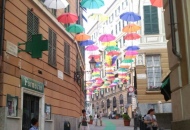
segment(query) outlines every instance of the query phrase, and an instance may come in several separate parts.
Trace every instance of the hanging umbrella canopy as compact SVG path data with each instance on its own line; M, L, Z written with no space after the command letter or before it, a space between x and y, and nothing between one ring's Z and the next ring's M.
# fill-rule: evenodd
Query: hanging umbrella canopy
M141 16L138 16L140 15L133 13L135 12L127 12L125 13L124 13L120 15L120 19L121 19L128 22L135 22L141 20Z
M126 63L121 63L120 66L120 68L125 68L126 69L130 68L130 65Z
M65 13L61 15L57 18L58 21L65 24L74 23L78 20L78 16L76 14L70 13Z
M98 46L94 45L90 45L86 47L85 50L88 51L94 51L99 49Z
M129 51L133 51L141 49L137 46L128 46L125 50Z
M106 47L105 51L115 51L120 49L116 46L109 46L107 47Z
M131 59L125 59L121 62L124 63L132 63L134 61Z
M135 24L130 24L126 26L125 26L122 31L127 33L138 32L136 31L140 30L141 27Z
M93 13L88 17L91 19L96 20L102 22L108 20L109 17L107 15L98 13Z
M65 29L69 32L72 33L80 33L84 32L84 27L80 26L82 25L77 24L73 24L69 26Z
M136 58L136 55L125 55L125 59L131 59Z
M126 50L125 55L137 55L139 53L136 51L127 51Z
M99 37L99 41L104 42L109 42L115 40L116 37L111 34L104 34Z
M93 59L98 59L102 56L100 55L91 55L87 58L92 59L93 56L95 58Z
M95 42L91 40L87 40L80 42L79 45L82 46L86 46L94 44Z
M118 72L127 72L127 69L121 68L120 69L119 67Z
M106 54L105 60L107 65L110 66L111 66L112 62L112 57L107 55Z
M118 56L121 52L117 51L109 51L107 54L107 55L114 56L114 55Z
M117 83L113 83L108 87L113 87L119 85Z
M112 57L112 66L114 64L117 59L117 56L113 56L115 57Z
M128 34L123 38L126 40L135 40L141 38L141 36L136 33L130 33L132 34Z
M86 8L89 9L97 9L103 6L104 6L104 0L82 0L80 4L81 4L81 6Z
M56 9L61 9L65 8L70 4L65 0L45 0L44 5L45 5L49 8Z
M153 7L154 6L159 7L163 7L163 0L150 0L150 1Z
M75 37L75 40L80 41L84 41L90 39L90 36L84 33L79 33L81 34L77 34Z
M102 42L102 45L105 46L116 46L117 44L117 42L115 41L112 41L108 42Z

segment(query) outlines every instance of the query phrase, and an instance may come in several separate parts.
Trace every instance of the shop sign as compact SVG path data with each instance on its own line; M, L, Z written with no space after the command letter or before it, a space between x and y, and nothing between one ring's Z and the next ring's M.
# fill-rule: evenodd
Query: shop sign
M21 78L21 83L22 87L24 87L38 92L43 93L44 93L44 84L40 82L27 77L22 75Z

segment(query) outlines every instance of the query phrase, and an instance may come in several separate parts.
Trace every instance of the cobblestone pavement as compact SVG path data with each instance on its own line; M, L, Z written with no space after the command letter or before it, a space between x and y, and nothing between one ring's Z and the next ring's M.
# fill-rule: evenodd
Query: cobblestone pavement
M94 125L90 125L90 130L134 130L134 128L132 126L128 127L124 126L123 121L123 119L108 119L104 118L103 121L103 126L96 126L93 124Z

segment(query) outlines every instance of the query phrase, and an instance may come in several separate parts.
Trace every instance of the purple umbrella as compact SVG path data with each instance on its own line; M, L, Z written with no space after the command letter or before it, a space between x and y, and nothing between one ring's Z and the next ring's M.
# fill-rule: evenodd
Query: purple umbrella
M98 46L94 45L90 45L86 47L85 50L88 51L93 51L98 50Z
M101 35L99 38L99 41L104 42L109 42L115 40L116 37L111 34L103 34L105 35Z
M125 50L129 51L133 51L141 49L137 46L128 46Z
M112 57L112 66L114 64L117 59L117 56L113 56L115 57Z
M121 19L128 22L135 22L141 20L141 16L138 16L140 15L133 13L135 12L127 12L125 13L124 13L120 15L120 19Z
M94 44L95 42L91 40L87 40L80 42L79 45L82 46L86 46Z
M117 85L118 85L118 84L114 82L115 83L113 83L108 87L113 87Z

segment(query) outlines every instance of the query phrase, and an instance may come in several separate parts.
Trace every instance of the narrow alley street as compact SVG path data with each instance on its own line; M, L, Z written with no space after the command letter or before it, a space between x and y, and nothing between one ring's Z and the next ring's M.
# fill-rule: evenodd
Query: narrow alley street
M98 126L96 126L93 124L94 125L90 125L90 130L133 130L134 129L131 125L130 127L124 126L123 121L123 119L116 119L118 120L114 119L110 119L104 118L103 121L103 126L99 126L100 125L98 121Z

